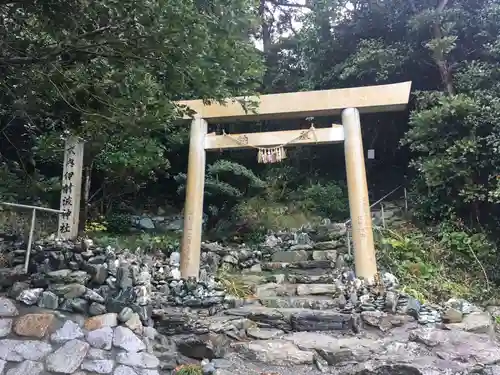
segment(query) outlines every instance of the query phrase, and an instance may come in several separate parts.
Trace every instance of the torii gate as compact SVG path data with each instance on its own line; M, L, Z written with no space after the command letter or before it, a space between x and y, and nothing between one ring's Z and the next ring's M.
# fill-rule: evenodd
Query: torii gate
M225 104L215 104L205 105L202 100L181 101L176 104L186 106L195 112L191 125L184 219L184 228L181 252L181 273L183 278L199 277L205 171L206 165L205 154L206 150L277 146L293 141L290 145L303 144L319 144L344 142L347 179L356 275L370 282L374 281L377 271L363 149L359 112L368 113L404 110L408 104L411 85L411 81L393 84L341 89L264 95L245 99L257 103L255 111L247 113L240 103L234 100L228 99ZM217 123L231 122L235 120L248 121L300 118L337 115L341 113L343 124L314 130L315 139L308 138L303 130L234 134L230 137L223 135L207 134L207 121Z

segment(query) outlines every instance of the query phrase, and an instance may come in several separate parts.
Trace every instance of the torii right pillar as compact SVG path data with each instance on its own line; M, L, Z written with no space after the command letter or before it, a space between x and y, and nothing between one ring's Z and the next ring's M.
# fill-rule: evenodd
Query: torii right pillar
M352 238L354 250L355 270L357 277L365 279L369 283L374 283L377 272L377 268L369 200L368 193L364 154L359 111L355 108L347 108L342 111L342 122L344 129L344 140L348 194L352 227Z

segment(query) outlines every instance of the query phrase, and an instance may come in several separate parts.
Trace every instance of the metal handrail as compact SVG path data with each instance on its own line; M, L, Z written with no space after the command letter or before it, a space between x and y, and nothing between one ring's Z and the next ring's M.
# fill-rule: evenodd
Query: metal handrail
M24 268L24 272L26 273L28 272L28 268L33 241L35 224L36 218L36 210L53 213L60 215L65 213L64 211L60 210L34 206L19 204L4 202L0 202L0 204L5 206L23 208L32 210L32 215L28 243L25 259Z
M380 204L386 199L392 195L397 191L402 188L403 188L404 192L405 208L405 214L408 210L408 206L407 193L406 187L402 186L404 185L399 185L399 186L392 190L392 191L385 195L370 206L370 209L379 204ZM344 224L346 227L347 244L349 257L350 256L352 255L350 236L350 232L347 226L352 220L350 217ZM385 220L384 216L383 205L381 205L382 224L385 229Z
M392 191L385 195L374 203L369 207L370 209L379 204L387 198L403 187L403 185L399 185L399 186L392 190ZM349 224L352 220L350 217L344 224L345 225ZM406 203L406 188L404 188L405 194L405 201ZM407 208L406 204L405 204L405 208Z

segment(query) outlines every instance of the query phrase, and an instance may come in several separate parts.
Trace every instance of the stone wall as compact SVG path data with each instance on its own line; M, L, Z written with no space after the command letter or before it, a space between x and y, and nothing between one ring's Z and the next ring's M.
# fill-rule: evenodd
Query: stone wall
M319 227L270 234L260 246L252 248L245 245L223 246L217 243L202 243L202 268L200 274L200 282L181 280L179 268L180 256L179 251L168 255L162 253L150 254L134 254L129 251L95 246L91 239L76 243L61 241L51 238L36 242L32 249L29 267L29 275L24 275L22 271L26 252L26 244L20 241L0 241L0 252L10 266L0 270L0 287L9 292L11 297L30 305L65 311L98 315L108 312L120 313L124 307L131 307L145 325L150 325L153 310L165 306L209 307L219 305L230 307L234 304L234 296L226 296L221 284L216 281L215 276L220 269L235 271L259 271L261 263L275 260L277 255L301 246L308 246L315 241L331 240L326 245L334 244L338 248L339 264L344 264L345 243L345 226L327 223ZM334 266L337 259L333 259Z
M86 319L76 316L65 316L60 314L37 309L26 309L18 306L10 299L2 297L0 301L0 374L11 375L67 374L83 375L88 374L139 375L159 375L160 360L152 352L156 333L153 328L144 327L137 321L126 316L111 313Z

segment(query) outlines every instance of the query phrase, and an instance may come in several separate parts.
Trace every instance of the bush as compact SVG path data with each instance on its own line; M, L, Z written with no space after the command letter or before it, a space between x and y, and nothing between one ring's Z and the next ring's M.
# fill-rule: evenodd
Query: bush
M421 230L409 224L393 229L375 228L374 233L378 250L377 254L379 266L393 274L400 280L402 290L423 302L437 302L453 297L469 298L475 300L485 300L490 297L492 292L487 275L480 260L471 254L482 254L483 242L471 239L475 236L462 232L457 232L455 227L439 228L439 234Z
M176 232L172 233L167 233L159 235L154 235L147 233L117 236L115 235L110 235L106 233L95 234L94 238L97 244L104 246L108 245L122 249L127 249L131 251L139 251L143 253L147 253L160 251L164 253L169 254L175 251L178 251L180 246L180 238L181 234Z
M131 220L130 215L119 213L109 214L106 218L107 228L108 233L123 234L131 232Z
M305 210L311 211L325 216L333 221L340 220L345 220L349 214L349 209L346 188L345 186L334 182L329 182L322 184L318 182L300 190L298 193L301 207Z
M256 195L262 191L266 185L264 182L249 169L240 164L225 160L220 160L208 166L205 182L204 201L207 213L209 218L208 223L208 228L213 228L221 218L228 217L232 209L239 203ZM174 178L179 185L178 190L178 195L183 195L185 191L186 174L179 174Z

